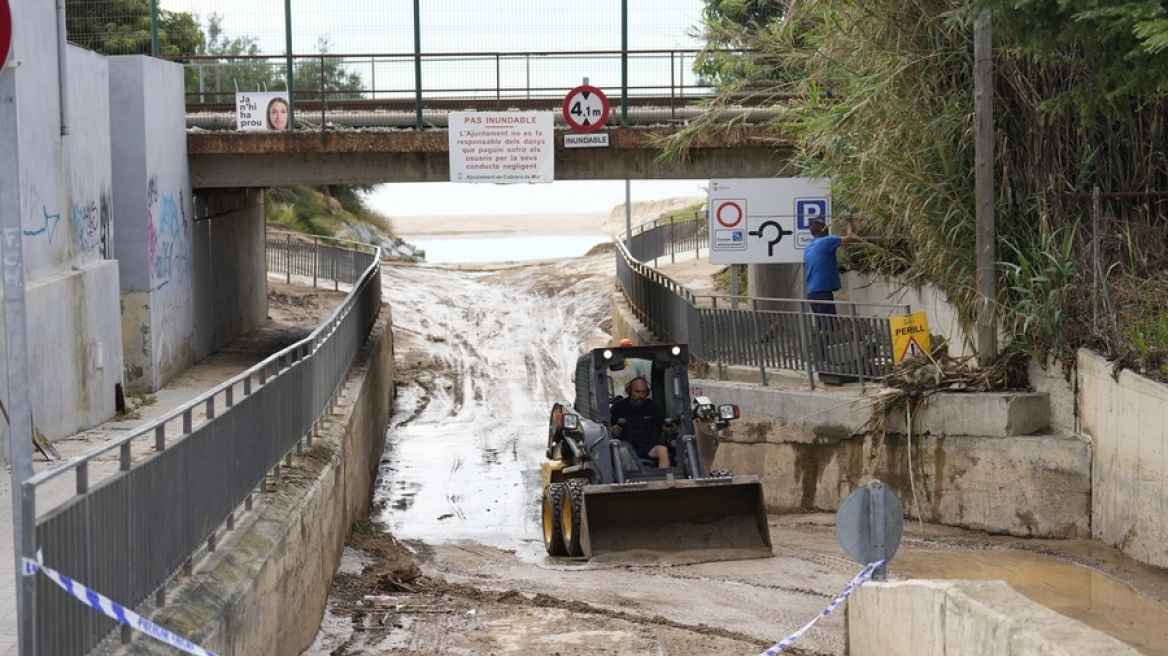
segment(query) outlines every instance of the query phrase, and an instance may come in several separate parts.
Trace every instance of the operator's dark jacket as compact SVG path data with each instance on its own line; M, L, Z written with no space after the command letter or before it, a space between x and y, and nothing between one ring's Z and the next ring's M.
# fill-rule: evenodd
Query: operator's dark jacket
M657 405L650 400L638 407L633 405L630 398L626 397L613 403L610 414L611 418L611 425L616 426L621 418L625 419L626 423L621 429L620 439L626 441L635 446L650 447L664 443L661 437L661 431L664 421L664 415Z

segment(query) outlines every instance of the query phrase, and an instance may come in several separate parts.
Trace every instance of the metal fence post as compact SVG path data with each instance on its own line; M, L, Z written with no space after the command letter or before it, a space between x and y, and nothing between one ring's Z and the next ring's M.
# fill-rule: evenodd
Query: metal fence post
M158 57L160 53L158 22L158 0L151 0L150 7L151 43L151 52L153 57Z
M287 242L285 259L286 273L286 281L289 285L291 283L292 261L292 236L290 233L287 237Z
M675 243L675 226L676 216L672 215L670 216L669 231L669 252L671 259L671 263L676 263L676 248L674 247Z
M326 99L325 56L322 52L320 59L320 81L321 89L320 94L321 116L321 130L323 131L327 129L326 120L327 103Z
M621 82L622 93L621 108L621 127L628 127L628 91L628 0L622 0L621 5Z
M804 302L799 302L799 313L800 339L803 349L803 355L811 391L815 389L814 370L812 360L810 343L813 338L812 334L811 316L804 310Z
M414 59L415 77L415 97L416 129L420 131L423 127L422 90L421 45L420 14L420 0L414 0L413 4L414 38L414 47L415 55Z
M293 61L292 31L291 0L285 0L285 22L286 68L285 73L289 104L289 129L294 130L296 125L295 120L295 108L293 76L294 78Z
M864 372L865 366L863 336L860 328L859 318L856 313L856 305L850 305L851 335L856 366L857 374L862 389L864 386Z
M700 237L701 232L699 229L698 234L698 238L695 239L695 259L700 257L700 246L701 242ZM700 221L699 212L695 210L694 221Z
M757 358L760 375L760 381L762 386L768 386L765 356L763 352L761 335L758 324L759 316L757 305L757 299L752 298L750 302L752 322L755 344L754 350Z

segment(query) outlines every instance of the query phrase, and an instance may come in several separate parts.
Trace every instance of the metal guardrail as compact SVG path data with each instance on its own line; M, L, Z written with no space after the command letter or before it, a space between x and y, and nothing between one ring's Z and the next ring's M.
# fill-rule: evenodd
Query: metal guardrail
M267 244L267 268L269 272L282 272L286 274L286 282L291 283L293 276L311 277L313 287L318 287L321 279L331 280L335 289L339 289L340 284L355 284L360 279L368 265L366 254L357 250L332 247L324 244L320 238L314 238L310 240L290 234L283 239L268 239Z
M697 226L679 231L677 224L659 223L633 232L627 249L623 238L619 241L616 261L617 279L636 317L652 332L664 341L688 343L691 354L716 366L720 380L725 378L725 366L745 366L758 368L763 385L767 383L767 369L805 371L813 390L816 376L862 382L886 376L893 367L892 337L888 319L894 314L911 312L910 305L836 302L837 315L814 314L806 299L783 299L722 295L698 295L648 265L645 261L695 251L694 240L704 238L708 248L708 236Z
M672 263L676 261L676 254L693 252L695 257L699 257L701 249L709 245L708 223L704 213L695 210L692 217L678 221L675 216L667 219L652 220L633 228L628 244L630 254L639 261L646 262L653 259L656 266L658 259L669 256Z
M291 101L297 130L321 130L335 128L409 128L446 127L449 111L494 110L552 111L559 126L564 124L561 112L565 91L581 82L574 71L590 71L589 83L604 90L612 106L607 125L673 123L692 119L710 110L697 102L714 97L714 89L691 70L701 51L690 49L662 50L522 52L410 53L357 54L194 56L175 57L187 70L187 127L228 130L235 128L237 91L283 91L289 59L297 81L292 88ZM744 117L756 123L775 116L774 104L792 95L763 88L736 96L741 105L719 110L723 121ZM426 86L428 80L442 80L438 85ZM626 79L621 74L625 68L632 74Z
M380 251L375 247L353 244L348 248L280 240L267 242L268 269L354 285L338 309L308 336L163 417L68 462L38 474L21 486L25 535L34 534L39 554L23 553L28 558L42 557L45 564L132 608L154 595L158 604L164 602L166 584L179 570L190 571L193 554L203 547L213 551L223 528L232 529L238 507L251 508L253 493L271 476L280 478L280 464L305 443L310 444L322 412L331 407L351 363L375 322L381 306ZM118 625L79 603L44 577L37 577L32 590L23 589L29 610L20 631L35 635L35 654L50 656L83 654L92 650ZM38 491L72 475L77 495L36 518ZM117 469L99 483L90 485L90 475L116 459ZM194 415L197 408L205 408L205 420L194 426ZM153 452L134 461L132 448Z

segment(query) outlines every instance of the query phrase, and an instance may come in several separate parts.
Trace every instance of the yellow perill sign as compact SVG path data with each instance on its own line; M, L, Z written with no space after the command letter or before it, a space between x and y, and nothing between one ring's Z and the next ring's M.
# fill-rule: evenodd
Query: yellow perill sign
M894 364L898 364L907 358L931 352L930 339L926 314L922 311L907 315L890 317L889 320L892 337Z

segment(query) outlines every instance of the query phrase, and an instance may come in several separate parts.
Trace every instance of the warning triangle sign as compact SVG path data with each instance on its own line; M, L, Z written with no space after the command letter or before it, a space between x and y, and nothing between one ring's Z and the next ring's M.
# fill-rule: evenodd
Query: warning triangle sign
M925 349L920 346L915 337L910 337L904 351L900 356L899 361L903 361L906 359L920 355L922 355L926 353Z

